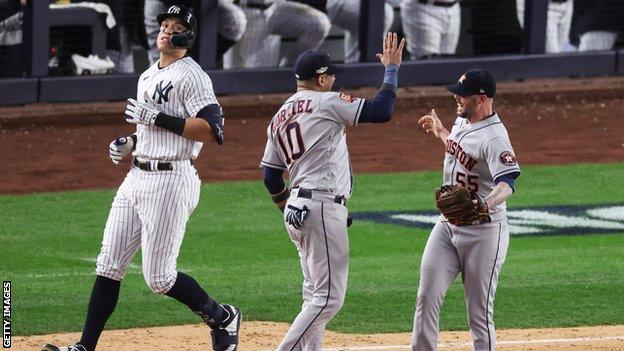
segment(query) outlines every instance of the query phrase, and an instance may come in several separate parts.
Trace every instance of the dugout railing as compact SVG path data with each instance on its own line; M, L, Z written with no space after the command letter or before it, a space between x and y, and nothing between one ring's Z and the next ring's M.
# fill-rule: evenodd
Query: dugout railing
M582 77L624 74L624 51L578 52L550 55L544 54L547 6L548 0L526 0L523 54L500 56L437 59L403 62L399 83L404 86L445 84L456 80L458 73L477 66L490 70L501 81L536 78L573 77ZM122 100L136 94L136 82L139 74L48 77L47 61L49 50L49 9L47 1L29 1L24 16L24 53L26 65L26 78L0 79L0 105L11 105L38 102L58 102ZM294 91L295 85L291 68L241 69L224 70L216 69L217 26L216 0L201 0L198 11L200 20L199 38L196 59L210 74L217 94L273 93ZM383 71L375 56L379 49L382 26L383 1L373 0L362 0L360 39L362 63L348 65L336 84L343 88L378 85Z

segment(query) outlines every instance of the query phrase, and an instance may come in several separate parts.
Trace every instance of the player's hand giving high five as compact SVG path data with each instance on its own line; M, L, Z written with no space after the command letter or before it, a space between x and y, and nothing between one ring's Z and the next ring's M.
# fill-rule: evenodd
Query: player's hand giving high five
M390 64L394 64L400 67L402 60L402 56L403 50L405 43L405 38L400 39L402 40L398 44L398 38L397 33L392 32L388 32L383 39L383 53L377 53L376 57L377 56L380 60L382 64L386 67Z

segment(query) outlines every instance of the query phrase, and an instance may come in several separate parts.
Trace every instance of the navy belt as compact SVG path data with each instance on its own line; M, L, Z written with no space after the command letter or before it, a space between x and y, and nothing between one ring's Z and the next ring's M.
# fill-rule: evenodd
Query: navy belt
M169 171L173 170L173 164L170 162L157 162L156 165L155 169L153 168L151 163L149 162L140 162L137 158L133 158L132 164L138 168L144 171ZM189 160L191 165L193 164L192 160Z
M431 4L435 6L444 7L451 7L455 5L458 1L448 2L438 1L422 0L418 0L420 3L425 4Z
M298 195L296 195L300 198L312 199L312 194L314 190L312 190L304 188L299 187L298 190ZM333 202L341 205L345 205L346 204L346 200L345 196L335 195L333 201Z

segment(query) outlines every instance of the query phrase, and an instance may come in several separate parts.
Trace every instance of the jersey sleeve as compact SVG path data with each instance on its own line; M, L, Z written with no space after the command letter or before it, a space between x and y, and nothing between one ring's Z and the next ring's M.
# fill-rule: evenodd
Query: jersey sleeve
M493 180L505 175L516 173L521 173L520 168L517 162L514 151L508 138L502 137L497 137L487 141L484 147L485 158L487 161L490 172Z
M185 109L190 117L196 117L198 112L203 108L211 104L216 104L218 103L215 96L211 79L205 72L191 69L183 85L183 104Z
M319 104L320 108L320 112L323 116L346 126L357 126L362 109L365 100L360 98L354 97L345 93L329 92L321 95Z
M283 170L287 168L283 161L280 158L277 150L275 144L274 140L271 133L271 126L269 126L267 130L267 141L263 157L261 163L262 166Z

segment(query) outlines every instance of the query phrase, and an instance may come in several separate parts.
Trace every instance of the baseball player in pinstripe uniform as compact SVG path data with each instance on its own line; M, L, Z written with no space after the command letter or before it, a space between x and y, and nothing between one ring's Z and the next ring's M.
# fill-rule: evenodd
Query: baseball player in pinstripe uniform
M325 13L307 3L309 0L238 0L234 2L240 4L247 17L247 29L242 37L224 56L224 68L242 68L286 66L292 66L299 54L307 50L313 50L319 47L329 33L331 26L329 19ZM281 49L281 37L296 37L296 41L290 49Z
M100 335L117 302L121 282L131 261L140 247L142 251L142 266L144 279L155 293L170 296L186 305L210 326L214 351L236 351L241 318L239 309L233 306L219 304L205 292L194 278L176 270L176 263L188 219L199 201L200 181L192 162L197 156L204 142L223 143L223 121L221 111L214 94L210 78L192 58L185 56L195 39L197 25L193 14L184 7L174 5L157 17L161 27L157 42L161 54L158 62L146 70L139 78L136 99L130 99L125 113L126 121L137 125L137 131L133 135L116 139L110 145L109 154L114 163L133 153L132 166L114 198L106 225L101 251L97 260L96 277L89 304L82 337L76 345L65 347L45 345L44 351L94 351Z
M401 4L401 18L407 41L407 48L412 60L427 58L443 55L450 55L455 54L456 49L459 39L461 15L460 0L403 0Z
M404 39L398 44L396 33L389 33L384 37L383 54L377 54L385 68L384 80L375 98L366 100L331 91L338 68L333 65L329 56L322 51L308 51L299 56L295 65L295 76L297 80L297 92L288 99L273 117L267 131L268 138L261 164L264 169L264 181L272 199L283 212L288 235L298 251L304 279L302 288L303 306L277 350L282 351L304 350L309 351L320 351L326 323L342 308L346 291L349 259L348 227L348 212L345 206L352 193L352 173L346 141L346 127L356 127L359 123L383 123L391 119L397 92L398 69L401 62ZM286 169L290 176L290 189L286 187L282 176Z
M493 305L499 274L506 257L509 241L509 226L506 214L506 200L514 193L514 181L521 173L506 129L492 105L496 89L495 81L491 74L481 69L473 69L462 75L457 83L446 87L454 96L457 106L457 118L450 132L443 126L434 109L418 121L426 131L434 134L444 144L445 150L443 185L460 185L484 198L487 205L489 218L470 225L455 225L442 215L433 228L426 244L422 258L412 337L412 350L417 351L432 351L437 349L440 308L447 290L461 271L465 294L474 351L491 351L495 349L495 332L493 319Z
M359 62L360 58L359 43L359 27L361 0L327 0L327 14L332 24L339 26L345 30L344 37L344 63L354 63ZM394 12L392 4L393 0L386 0L384 8L384 33L390 29L394 19Z

